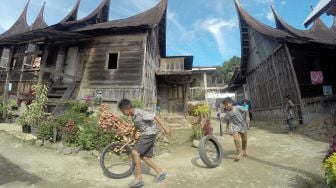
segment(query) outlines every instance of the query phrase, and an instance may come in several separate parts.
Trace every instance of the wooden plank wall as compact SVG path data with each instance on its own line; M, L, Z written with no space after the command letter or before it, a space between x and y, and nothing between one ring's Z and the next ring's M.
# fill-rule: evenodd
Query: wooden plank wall
M306 122L311 121L314 117L320 115L318 114L322 114L326 115L327 114L336 116L336 98L335 96L331 96L329 97L325 97L309 98L303 99L304 106L303 111L303 121Z
M159 32L154 29L150 31L149 31L146 38L146 43L145 58L143 70L143 86L144 92L143 101L146 106L147 110L152 110L154 112L157 101L157 84L156 77L155 73L159 66L160 57L159 48L159 40L158 33Z
M101 36L93 39L91 43L86 46L86 50L82 53L87 54L87 59L84 60L84 71L78 97L79 98L89 95L95 94L97 90L102 90L104 100L113 100L111 101L119 100L124 96L128 96L132 100L142 98L142 92L133 92L137 91L141 88L144 53L144 38L145 34L133 34L131 35ZM118 69L114 70L106 70L106 64L108 53L119 53Z
M160 60L160 72L172 72L177 71L175 72L184 71L184 58L180 57L176 58L164 58Z
M251 101L253 112L253 117L256 119L270 121L278 121L283 122L285 117L283 107L285 104L284 98L287 94L291 96L295 104L299 104L299 98L296 88L293 75L291 72L292 71L290 64L289 58L284 47L279 47L281 48L276 49L273 54L261 62L257 67L247 74L247 83Z

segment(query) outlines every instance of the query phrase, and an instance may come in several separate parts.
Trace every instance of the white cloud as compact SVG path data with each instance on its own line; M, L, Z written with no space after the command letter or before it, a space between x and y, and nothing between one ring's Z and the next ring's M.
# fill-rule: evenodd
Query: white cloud
M223 55L225 55L227 51L228 50L225 41L226 43L226 38L228 33L238 26L237 20L235 19L229 20L225 20L211 17L199 22L200 27L204 30L208 31L212 36L216 42L218 48L220 53Z
M170 27L167 29L174 30L178 30L176 31L180 34L175 36L176 37L178 37L183 40L190 40L194 39L196 30L194 28L190 29L188 29L180 22L176 13L172 12L168 10L167 13L168 24L169 23L173 24L172 25L171 29Z
M286 1L285 0L281 0L280 4L282 5L282 6L286 4Z
M274 22L275 21L274 18L273 13L269 8L269 10L266 15L267 20L271 21L269 22Z

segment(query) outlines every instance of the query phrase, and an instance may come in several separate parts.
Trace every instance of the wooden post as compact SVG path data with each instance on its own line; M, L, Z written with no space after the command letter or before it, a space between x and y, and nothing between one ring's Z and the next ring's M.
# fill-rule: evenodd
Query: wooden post
M60 83L63 71L64 64L66 56L65 48L64 46L60 46L58 50L56 62L53 78L52 77L53 82L56 82L56 84L62 84Z
M203 73L204 83L205 96L205 100L207 106L208 105L207 92L207 76L206 72Z
M49 42L45 42L44 48L43 49L43 53L41 61L39 75L38 80L38 84L41 84L43 79L43 75L46 64L47 59L49 54L49 44L50 46Z
M21 67L20 74L20 78L18 84L17 95L16 93L18 99L19 96L20 86L22 81L24 69L25 64L27 60L27 57L25 56Z
M9 56L6 68L6 78L4 90L3 99L3 106L5 109L3 113L3 119L5 119L7 115L7 111L6 108L8 101L9 96L8 95L9 85L11 69L11 64L13 56L13 55L15 49L15 45L13 45L10 50Z
M296 74L293 64L291 55L286 43L284 44L287 55L289 62L289 66L290 64L291 71L293 78L295 86L297 92L297 96L299 101L299 123L302 124L303 124L303 119L302 115L303 107L303 103L301 95L301 91L300 90L299 85Z

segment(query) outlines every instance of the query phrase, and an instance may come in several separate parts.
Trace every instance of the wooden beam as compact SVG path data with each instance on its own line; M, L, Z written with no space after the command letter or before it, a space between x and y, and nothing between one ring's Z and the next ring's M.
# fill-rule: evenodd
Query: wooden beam
M49 54L49 47L50 43L48 42L46 42L43 49L43 55L41 61L39 75L38 80L38 84L41 84L43 79L43 75L46 64L47 59Z
M8 95L9 85L11 69L11 63L13 58L13 54L15 49L15 45L13 45L10 49L10 51L7 65L6 70L6 78L4 90L3 99L3 105L5 109L6 109L6 108L8 101L9 96ZM7 110L4 110L3 115L3 119L5 119L7 115Z
M25 56L21 67L20 74L20 78L18 84L17 95L16 93L18 99L19 96L20 86L22 81L24 69L25 64L27 60L27 57Z
M303 123L302 115L303 105L304 107L301 95L301 90L300 92L299 84L298 82L297 77L293 64L291 55L286 43L284 44L287 55L289 62L289 64L291 69L290 73L291 71L295 85L295 89L296 89L299 105L299 120L300 124L304 124Z
M34 51L34 52L20 53L13 54L15 55L13 56L14 58L27 56L34 55L38 55L42 54L42 51Z

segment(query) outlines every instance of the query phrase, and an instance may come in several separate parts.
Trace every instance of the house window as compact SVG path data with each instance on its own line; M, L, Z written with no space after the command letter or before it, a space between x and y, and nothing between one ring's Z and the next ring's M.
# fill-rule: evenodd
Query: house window
M119 68L118 67L118 58L119 54L117 53L110 53L108 54L107 69L111 70Z
M1 55L0 66L0 67L5 68L7 67L9 56L9 49L5 48L4 48Z

